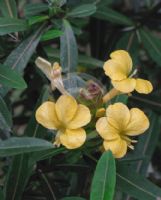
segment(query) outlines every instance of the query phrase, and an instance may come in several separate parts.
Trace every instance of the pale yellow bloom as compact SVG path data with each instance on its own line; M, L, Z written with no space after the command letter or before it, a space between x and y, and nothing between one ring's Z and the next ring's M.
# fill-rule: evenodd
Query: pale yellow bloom
M40 70L41 68L41 70L46 76L50 81L51 83L52 90L55 90L56 88L63 94L68 94L64 87L62 78L61 73L62 73L62 69L60 65L56 62L52 65L51 63L44 59L40 57L38 57L35 62L35 63Z
M131 140L128 136L136 136L141 134L145 132L149 127L149 121L147 117L144 113L144 112L137 108L133 108L129 110L127 106L122 103L116 103L114 104L109 106L106 110L106 117L103 117L98 120L96 124L96 129L99 134L104 140L103 145L106 151L107 150L111 150L113 154L116 158L120 158L124 156L125 155L127 151L127 147L131 148L132 149L134 148L132 144L130 143L135 142L137 142L135 140Z
M76 100L71 96L67 95L63 95L62 94L56 102L56 103L48 101L44 102L37 110L36 113L36 120L43 126L49 129L57 130L58 131L55 139L55 144L58 145L62 144L63 145L68 149L72 149L80 147L85 142L86 138L86 133L84 129L82 127L86 125L90 122L91 118L90 110L86 106L81 104L77 104Z
M110 77L112 85L114 86L114 88L123 93L128 93L133 91L134 90L138 91L136 92L147 94L151 92L153 88L152 84L147 80L136 78L132 78L130 75L132 71L132 60L129 54L124 50L119 50L112 52L110 55L110 59L105 62L103 67L106 75Z

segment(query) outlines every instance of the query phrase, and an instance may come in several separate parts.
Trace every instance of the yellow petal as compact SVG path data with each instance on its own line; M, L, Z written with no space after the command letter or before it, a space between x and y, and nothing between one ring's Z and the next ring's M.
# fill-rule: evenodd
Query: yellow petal
M136 79L136 83L135 90L139 93L147 94L151 92L153 89L153 87L150 81L142 79Z
M126 128L128 123L129 123L130 117L130 113L128 107L122 103L116 103L114 104L109 106L106 111L107 119L108 122L114 127L121 132L123 130Z
M72 120L67 124L67 128L70 129L74 129L82 127L89 123L91 119L91 116L89 108L84 105L80 104L79 104L76 112Z
M70 121L71 121L76 113L77 109L77 103L73 96L67 95L63 95L61 96L60 96L55 105L57 115L59 120L66 126L69 122Z
M118 63L114 60L110 59L111 60L106 61L104 64L103 68L105 72L106 75L108 76L113 80L118 80L116 81L122 80L127 78L128 74L127 75L126 70L123 65Z
M130 111L130 115L131 115L129 123L125 131L125 133L126 135L133 136L141 134L146 131L149 127L149 120L145 114L144 113L144 112L137 108L132 108Z
M52 68L51 63L44 59L40 57L38 57L35 62L36 65L38 65L36 66L42 70L42 71L51 82L51 76Z
M55 107L55 103L48 101L46 102L44 102L36 111L36 119L38 122L39 123L43 126L49 129L57 129L59 127L59 123L56 113Z
M66 129L64 133L60 134L60 140L61 144L63 144L66 148L70 149L74 149L79 147L83 145L86 139L86 133L84 129L82 128L78 128L80 129L76 129L70 130L72 129Z
M110 54L111 59L112 58L113 59L119 64L123 66L124 66L124 68L126 72L127 75L131 72L132 68L132 60L128 52L124 50L117 50L113 52Z
M119 138L118 139L110 141L105 140L103 143L103 147L104 145L105 150L111 150L114 156L115 157L117 158L121 158L126 154L127 150L127 145L126 141L123 140Z
M96 123L96 129L99 134L103 139L107 140L111 140L115 139L119 137L118 130L116 129L107 122L107 118L105 117L103 117L99 119L98 120Z
M112 83L113 87L123 93L127 93L132 92L135 88L136 84L136 80L132 78L128 78L126 79L125 79L121 81L112 81Z

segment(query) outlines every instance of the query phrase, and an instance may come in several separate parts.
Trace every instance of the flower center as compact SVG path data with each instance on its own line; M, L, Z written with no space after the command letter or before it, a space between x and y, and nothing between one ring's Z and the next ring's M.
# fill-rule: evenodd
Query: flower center
M130 143L136 143L137 141L138 140L133 140L126 136L127 135L121 134L121 136L120 136L122 140L126 141L127 145L130 149L134 150L134 146Z

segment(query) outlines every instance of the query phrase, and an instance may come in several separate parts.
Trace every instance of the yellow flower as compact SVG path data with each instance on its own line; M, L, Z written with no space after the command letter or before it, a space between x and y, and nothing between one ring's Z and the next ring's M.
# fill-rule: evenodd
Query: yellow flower
M131 145L132 142L136 142L135 140L131 140L128 136L136 136L145 132L149 127L149 121L147 117L144 113L144 112L137 108L132 108L130 111L127 106L121 103L116 103L114 104L109 106L106 110L106 117L103 117L98 120L96 124L96 129L99 134L104 140L103 145L106 151L107 150L111 150L113 154L116 158L120 158L124 156L125 155L127 151L127 147L131 148L131 149L135 148Z
M113 52L110 54L110 59L105 62L103 67L106 75L110 77L112 85L113 85L115 89L124 93L128 93L133 91L134 90L138 91L136 92L147 94L151 92L153 88L151 83L148 81L143 79L137 78L132 78L131 79L130 74L132 70L132 60L130 56L127 51L122 50L118 50Z
M89 123L91 119L91 117L90 110L86 106L81 104L77 104L76 100L71 96L67 95L64 95L60 96L56 103L48 101L43 103L37 110L36 113L36 120L43 126L49 129L58 130L55 143L57 145L63 144L66 148L71 149L77 148L81 146L85 142L86 138L86 133L84 129L82 127Z
M61 74L62 73L62 69L60 65L56 62L52 65L51 63L44 59L40 57L38 57L35 62L35 63L40 70L41 68L41 70L46 76L50 81L51 83L52 90L55 90L56 87L62 94L68 94L64 87Z

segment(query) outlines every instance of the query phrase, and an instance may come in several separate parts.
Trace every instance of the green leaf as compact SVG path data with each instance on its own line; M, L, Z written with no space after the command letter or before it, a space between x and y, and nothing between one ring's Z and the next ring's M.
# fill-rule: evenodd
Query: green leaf
M15 155L30 152L39 151L48 149L52 149L53 148L53 144L50 142L45 141L47 140L37 139L39 138L23 137L12 137L8 139L3 141L0 141L0 157Z
M10 113L4 100L2 100L4 99L0 97L0 121L1 127L0 127L2 130L6 129L4 130L9 130L9 132L12 125L12 118L11 113Z
M102 69L102 67L104 63L104 62L95 58L84 55L80 55L79 53L79 56L78 61L79 65L82 65L82 67L91 67L92 69L97 67L101 67ZM52 47L47 47L46 49L45 47L46 54L47 52L48 57L54 61L54 60L58 60L59 62L60 55L60 51L58 49L50 48Z
M90 200L113 200L115 186L116 178L116 174L115 161L111 152L109 151L104 153L103 154L97 164L94 176L92 183L90 198Z
M41 133L46 133L46 131L47 129L43 127L37 122L35 117L35 113L37 109L43 102L48 100L49 94L48 88L44 87L43 89L42 87L42 91L36 104L35 109L34 109L30 119L24 132L24 135L29 136L36 137L40 137L38 138L42 137L43 134Z
M43 160L48 159L57 155L65 151L65 148L63 147L59 148L56 148L44 150L38 152L34 152L30 154L30 165L32 166L38 161L39 161Z
M89 16L95 13L96 11L96 6L93 4L83 4L85 5L81 5L75 8L68 13L67 16L72 17L79 17L77 18L85 17Z
M86 200L84 198L78 197L74 197L70 196L72 197L66 197L60 199L62 200Z
M102 69L104 62L95 58L84 55L79 55L79 61L78 59L79 64L90 67L94 68L93 67L95 68L96 67L101 67Z
M28 26L27 21L25 20L13 18L2 18L1 16L0 21L0 36L10 33L22 31L26 30Z
M151 182L144 177L138 174L133 170L130 170L129 167L125 167L124 165L117 173L117 188L123 192L139 200L147 199L145 200L155 200L158 198L156 197L161 197L161 189Z
M116 102L121 102L125 104L127 104L128 100L128 95L122 94L123 95L118 95L116 98Z
M113 0L103 0L99 1L97 5L100 6L105 6L109 5L113 3Z
M121 94L117 96L110 101L109 104L114 103L120 102L126 104L127 104L128 100L128 95L125 94Z
M48 17L50 16L44 15L40 15L42 16L33 16L28 19L29 26L30 25L31 25L45 21L50 18Z
M8 87L20 89L25 89L27 87L26 83L22 77L14 70L13 70L10 68L6 66L0 64L0 84L1 84Z
M139 34L140 32L140 36L144 46L151 58L152 59L160 66L161 66L161 39L160 39L151 33L151 31L147 29L140 29Z
M135 147L135 151L132 152L129 156L130 158L130 155L134 157L138 156L139 155L143 157L143 159L138 162L133 164L131 167L136 170L136 172L140 173L145 176L147 173L147 169L152 156L155 150L160 136L161 122L161 117L151 111L148 116L150 121L150 126L148 130L142 135L139 136L138 141L138 142Z
M63 32L59 30L53 29L55 30L50 30L46 32L46 33L42 35L41 40L41 41L45 41L60 37L61 35L62 37Z
M29 178L29 175L31 175L32 169L29 170L28 165L28 155L25 155L25 157L24 154L15 156L14 157L10 165L9 171L8 172L7 177L5 181L4 192L5 200L20 200L22 199L22 195L26 185Z
M0 199L3 200L4 200L4 197L2 189L0 189Z
M133 26L133 22L128 18L122 14L113 10L109 8L101 8L103 7L99 8L93 16L99 19L110 21L110 22L124 25Z
M0 0L0 9L2 13L4 16L4 17L17 18L17 12L16 1L14 0Z
M11 52L11 53L7 58L4 64L4 65L9 66L13 69L15 69L19 72L22 72L23 70L26 66L31 57L35 50L40 40L41 36L44 31L44 29L45 23L38 28L36 32L35 32L30 36L28 38L21 42L19 46Z
M60 43L60 53L61 65L65 71L69 72L76 71L77 64L78 60L78 52L77 45L75 37L73 33L73 31L68 21L67 20L63 20L63 30L64 34L61 36Z
M19 72L22 73L27 64L35 50L40 40L41 34L43 33L45 24L41 25L37 31L35 32L29 37L23 41L22 42L17 48L12 51L10 55L9 55L4 63L5 66L8 66L12 69L14 69ZM0 93L2 96L5 95L8 90L8 88L0 86Z
M22 199L22 195L26 185L31 175L31 174L33 167L39 159L39 158L44 156L50 153L49 157L54 155L53 151L57 151L57 149L52 148L48 149L32 152L20 155L14 157L11 166L11 168L8 173L8 177L6 181L5 193L7 199L18 200ZM28 124L24 134L26 135L35 137L40 135L42 131L40 129L40 125L38 125L35 119L35 110L34 110L31 118ZM45 100L48 98L48 91L46 87L44 87L41 94L35 109ZM44 130L43 126L41 128ZM51 155L51 151L52 151L52 155ZM18 174L19 176L16 175Z
M24 10L25 12L25 16L29 17L30 16L36 15L43 12L47 11L49 8L48 4L40 3L35 3L31 4L28 4L26 5Z

